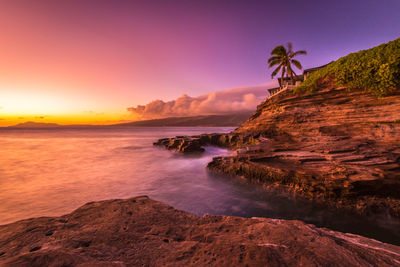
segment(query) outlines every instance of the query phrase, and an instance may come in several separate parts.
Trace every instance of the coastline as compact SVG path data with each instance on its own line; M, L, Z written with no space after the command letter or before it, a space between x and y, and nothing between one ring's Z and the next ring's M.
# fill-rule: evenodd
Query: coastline
M160 139L155 145L185 153L202 152L202 146L209 145L219 146L236 150L236 157L216 157L208 165L209 170L232 176L241 176L251 181L257 181L267 186L279 186L310 200L325 203L327 206L351 211L366 215L381 215L400 219L400 151L398 147L400 140L400 126L393 111L400 108L400 95L396 94L378 100L373 96L361 90L354 90L350 92L344 88L335 88L329 82L314 93L295 93L287 91L268 99L258 106L257 112L238 128L229 134L207 134L188 137L182 136Z

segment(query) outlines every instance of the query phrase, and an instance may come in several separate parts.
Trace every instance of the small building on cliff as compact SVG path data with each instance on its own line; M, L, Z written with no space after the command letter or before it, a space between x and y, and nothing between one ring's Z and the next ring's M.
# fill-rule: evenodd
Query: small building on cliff
M278 79L279 85L279 87L283 89L284 88L292 88L297 86L300 85L301 82L304 81L304 76L302 75L295 75L293 78L293 82L292 79L289 77L284 77L283 80L283 84L282 81L280 78Z
M311 73L324 67L328 65L329 63L322 66L306 69L305 69L301 75L295 75L293 78L293 82L290 77L284 77L282 82L281 78L278 78L279 86L280 87L272 88L268 89L270 96L274 95L283 90L290 89L291 89L300 85L303 81L307 79L307 78Z

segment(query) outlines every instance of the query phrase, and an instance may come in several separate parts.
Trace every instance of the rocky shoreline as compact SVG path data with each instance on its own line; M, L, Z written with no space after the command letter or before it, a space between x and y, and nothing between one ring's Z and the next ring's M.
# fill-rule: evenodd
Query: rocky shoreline
M204 146L212 145L215 146L232 148L233 147L239 147L254 144L258 144L256 140L252 135L245 136L237 134L225 134L216 133L212 134L205 134L194 136L177 136L173 138L162 138L152 144L154 145L163 147L169 150L185 153L193 153L204 152Z
M249 180L256 181L268 186L279 186L311 200L325 203L329 206L351 210L364 215L382 214L400 219L400 113L395 111L400 111L400 93L380 99L361 90L354 90L350 92L345 88L336 88L328 82L313 94L305 93L295 94L291 91L287 91L268 99L258 107L256 113L237 129L229 134L208 134L190 137L181 136L173 138L160 139L155 145L163 146L168 149L186 153L202 152L207 145L226 147L236 150L236 157L217 157L207 165L210 170L234 176L242 176Z
M400 247L351 234L347 234L316 227L302 222L263 218L246 218L210 215L199 217L173 208L143 196L124 200L111 200L88 203L71 213L60 217L46 217L24 220L0 226L0 266L203 266L207 265L218 266L377 266L393 266L400 265Z

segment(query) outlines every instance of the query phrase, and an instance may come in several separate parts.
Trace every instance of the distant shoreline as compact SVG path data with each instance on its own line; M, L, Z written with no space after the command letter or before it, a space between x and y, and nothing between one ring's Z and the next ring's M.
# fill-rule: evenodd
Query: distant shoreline
M167 118L128 122L108 125L92 125L88 124L76 125L62 125L54 123L43 123L30 121L11 126L0 127L0 129L49 129L72 128L98 128L131 127L237 127L246 120L254 112L241 112L241 113L221 115L206 115L182 117L169 117Z
M126 126L104 125L79 125L75 126L71 125L59 125L61 126L53 127L16 127L12 126L4 127L0 127L0 131L3 130L53 130L86 129L112 129L135 128L210 128L231 127L238 127L238 125L233 125L215 126L207 125L185 126Z

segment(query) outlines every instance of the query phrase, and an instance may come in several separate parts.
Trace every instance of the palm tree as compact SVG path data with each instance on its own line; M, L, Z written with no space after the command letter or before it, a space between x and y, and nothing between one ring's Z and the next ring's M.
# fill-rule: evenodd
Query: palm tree
M272 72L271 76L272 78L277 75L281 69L281 86L283 86L283 79L286 72L287 77L288 79L289 75L293 84L294 80L293 76L297 74L293 71L292 64L299 69L303 69L301 63L297 60L292 58L298 55L305 55L308 53L304 50L294 52L292 49L292 43L288 42L287 50L283 45L276 46L271 52L271 56L268 60L269 68L278 65L278 67Z

